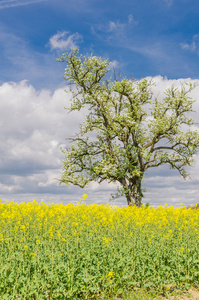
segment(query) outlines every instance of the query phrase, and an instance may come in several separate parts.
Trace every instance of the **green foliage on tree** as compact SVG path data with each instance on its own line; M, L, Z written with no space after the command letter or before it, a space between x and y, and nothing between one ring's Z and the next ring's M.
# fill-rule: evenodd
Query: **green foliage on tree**
M119 182L121 187L115 197L125 195L128 205L135 205L140 206L142 197L142 190L141 185L144 174L149 168L157 167L167 163L172 169L176 169L185 179L188 175L185 167L193 164L193 155L197 153L197 149L199 145L199 133L190 129L190 125L194 125L194 120L186 115L193 111L192 106L195 101L188 97L188 93L194 89L195 85L185 84L179 89L173 86L165 91L165 97L160 101L154 97L151 87L153 83L145 79L136 80L118 77L108 78L109 66L109 61L92 55L82 56L76 48L65 54L57 60L68 63L64 74L66 82L70 85L73 94L69 111L78 111L85 107L88 108L88 114L80 127L80 131L75 137L70 139L71 145L69 149L61 149L65 155L63 163L63 171L60 183L77 185L83 188L93 181L101 182L105 180L109 182Z

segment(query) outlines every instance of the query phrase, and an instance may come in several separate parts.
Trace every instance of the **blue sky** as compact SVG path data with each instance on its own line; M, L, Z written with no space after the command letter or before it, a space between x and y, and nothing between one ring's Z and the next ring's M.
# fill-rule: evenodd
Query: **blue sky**
M182 80L199 82L199 0L119 0L66 0L0 0L0 110L1 124L0 135L2 143L1 147L0 170L0 197L4 199L29 200L33 198L54 201L74 201L86 192L78 188L58 187L53 178L59 176L62 158L59 145L65 145L65 137L78 129L78 122L83 121L83 115L70 119L64 109L69 98L64 92L65 84L63 76L65 65L57 62L57 58L72 47L77 46L83 54L89 53L109 59L115 67L116 71L121 71L122 76L133 77L138 79L152 76L157 83L157 87L161 92L172 84L180 85ZM151 191L146 193L146 202L151 202L157 204L168 202L178 205L182 199L188 201L184 191L185 187L190 201L196 202L198 193L198 170L197 163L193 172L193 180L186 182L174 173L170 174L166 169L154 170L146 179L146 185ZM107 203L110 192L114 192L115 186L108 185L100 186L94 184L86 190L90 202ZM199 90L196 89L193 95L197 99ZM196 103L196 110L199 116L198 104L199 98ZM122 200L119 204L126 203Z
M75 45L79 46L82 53L93 52L98 56L107 57L111 60L117 61L124 76L133 74L135 78L160 75L169 79L183 77L198 78L199 74L198 64L199 20L199 4L197 0L168 0L132 1L128 0L120 1L87 0L81 1L71 0L67 1L35 0L0 0L0 30L1 36L0 59L1 69L0 82L9 81L19 81L25 78L36 87L41 88L45 87L54 88L61 84L63 69L55 63L56 58L66 50L70 50L70 43L64 48L53 48L49 41L54 36L65 32L65 36L60 36L59 41L70 39Z

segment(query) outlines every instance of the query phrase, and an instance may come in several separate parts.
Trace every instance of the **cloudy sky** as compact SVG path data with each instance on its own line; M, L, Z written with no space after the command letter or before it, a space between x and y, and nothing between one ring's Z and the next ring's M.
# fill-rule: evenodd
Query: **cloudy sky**
M67 146L66 138L76 133L79 125L85 117L83 113L68 114L64 107L69 106L70 94L63 91L66 87L63 75L66 65L56 62L57 58L74 47L79 47L82 54L93 52L96 56L109 59L122 76L132 76L137 79L146 77L153 78L156 83L155 92L161 97L164 90L173 84L178 87L183 81L199 83L199 6L198 0L85 0L0 0L0 153L0 197L3 201L8 200L22 201L43 200L47 202L59 202L66 203L78 201L84 193L88 194L87 203L109 203L110 194L116 190L116 184L99 184L94 183L84 190L76 187L59 186L56 178L60 178L63 156L59 146ZM149 202L155 205L165 204L179 206L181 202L186 205L199 202L199 156L195 156L194 168L190 168L191 179L184 181L177 172L170 170L166 167L161 167L148 172L144 180L144 185L147 189L143 203ZM199 120L199 86L190 94L196 101L194 108L196 112L194 118ZM126 205L126 200L122 198L110 204Z

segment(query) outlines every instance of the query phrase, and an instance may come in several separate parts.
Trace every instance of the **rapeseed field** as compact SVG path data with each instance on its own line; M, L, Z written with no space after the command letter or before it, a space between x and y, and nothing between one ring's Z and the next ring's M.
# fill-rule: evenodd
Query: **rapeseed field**
M154 289L160 294L165 292L167 288L198 286L199 278L199 210L184 207L178 208L163 206L152 208L146 206L121 208L116 206L102 205L86 205L84 201L80 201L77 205L71 204L70 205L38 203L35 200L26 204L13 202L0 203L0 299L63 299L114 299L121 299L125 292L140 289Z

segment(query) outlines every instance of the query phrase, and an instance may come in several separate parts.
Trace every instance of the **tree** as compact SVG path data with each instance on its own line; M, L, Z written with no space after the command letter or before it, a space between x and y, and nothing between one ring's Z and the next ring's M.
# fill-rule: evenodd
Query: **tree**
M79 55L79 49L73 49L70 53L66 53L57 60L68 64L64 74L66 82L71 86L73 95L69 111L78 111L85 107L88 107L88 114L80 129L80 133L70 139L71 145L69 149L61 149L65 155L60 183L77 185L83 188L92 181L102 182L106 180L119 183L120 187L114 198L122 195L126 196L128 205L135 205L140 206L142 197L142 189L141 185L144 174L147 169L167 164L173 169L177 169L184 179L189 175L184 168L193 164L193 155L197 153L197 149L199 145L199 132L191 130L190 125L195 124L193 119L187 117L185 113L192 112L193 101L187 94L196 86L192 84L183 84L179 90L173 86L165 91L165 97L160 101L154 97L152 90L152 81L127 79L115 76L108 78L109 64L108 60L103 61L100 57L89 55L85 56Z

